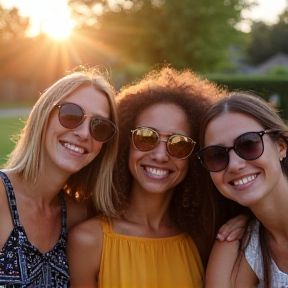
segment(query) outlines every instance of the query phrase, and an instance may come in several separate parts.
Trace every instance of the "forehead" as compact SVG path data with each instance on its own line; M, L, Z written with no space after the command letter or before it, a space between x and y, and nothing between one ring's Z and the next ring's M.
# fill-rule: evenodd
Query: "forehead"
M108 118L110 114L110 107L109 102L105 93L97 89L92 85L82 85L78 87L71 93L66 97L60 101L61 103L65 102L69 102L74 103L80 106L84 109L85 113L89 115L90 116L97 115L106 118Z
M147 126L155 129L161 132L172 133L179 133L186 134L190 132L190 128L187 116L183 110L178 106L174 104L168 103L158 103L144 109L137 117L135 120L135 127L142 126Z
M256 120L251 116L236 112L228 112L213 118L208 124L205 131L204 145L206 146L219 144L222 145L232 145L235 138L244 133L249 132L257 132L262 131L264 127Z

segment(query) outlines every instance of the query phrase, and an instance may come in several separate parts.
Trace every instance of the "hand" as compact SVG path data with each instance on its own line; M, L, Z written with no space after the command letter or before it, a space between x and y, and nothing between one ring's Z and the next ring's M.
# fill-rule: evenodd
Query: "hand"
M244 231L245 231L247 225L250 218L250 216L245 214L241 214L231 219L227 222L220 228L216 237L216 239L217 239L222 242L225 241L231 242L237 240L242 239Z

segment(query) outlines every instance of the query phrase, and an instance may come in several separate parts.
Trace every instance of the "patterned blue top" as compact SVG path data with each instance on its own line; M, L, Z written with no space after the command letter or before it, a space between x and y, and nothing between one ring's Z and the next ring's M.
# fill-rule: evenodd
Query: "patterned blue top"
M62 207L62 227L61 234L58 241L53 248L53 249L48 252L43 254L34 246L29 242L24 227L20 224L19 215L17 209L16 201L12 185L7 175L0 170L0 176L6 188L7 196L9 201L12 218L14 223L14 227L7 241L0 252L0 288L50 288L63 287L67 288L69 279L68 266L66 255L66 249L67 235L66 222L67 214L65 201L61 193L59 195Z

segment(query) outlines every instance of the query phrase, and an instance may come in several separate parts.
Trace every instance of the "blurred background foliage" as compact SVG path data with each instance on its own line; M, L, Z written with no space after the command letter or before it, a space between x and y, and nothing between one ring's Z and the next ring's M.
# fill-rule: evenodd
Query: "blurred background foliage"
M91 29L99 40L112 47L117 47L117 52L129 63L143 63L150 67L158 63L169 62L174 68L192 68L197 71L206 72L221 70L229 65L229 45L236 44L241 44L243 35L233 27L239 22L241 10L249 6L244 0L205 0L199 1L183 0L133 1L125 1L109 6L109 1L98 0L88 1L70 0L70 6L76 18L80 19L78 29ZM96 8L103 5L102 11ZM230 43L226 43L228 38Z
M0 101L35 101L41 92L55 81L64 75L65 71L79 65L103 65L111 71L111 80L116 89L133 82L155 67L168 64L177 69L189 68L201 76L212 80L231 89L242 89L256 91L269 101L270 97L278 96L277 105L284 110L288 109L287 91L288 65L282 65L288 58L288 13L286 9L280 17L279 22L273 25L268 25L262 22L249 23L250 31L242 32L240 27L244 20L241 11L254 4L250 1L243 0L119 0L114 2L107 0L70 0L69 5L77 24L71 37L64 41L57 42L43 33L33 38L25 36L29 25L29 18L22 18L16 8L9 10L0 7ZM260 69L264 62L276 56L282 59L265 69Z

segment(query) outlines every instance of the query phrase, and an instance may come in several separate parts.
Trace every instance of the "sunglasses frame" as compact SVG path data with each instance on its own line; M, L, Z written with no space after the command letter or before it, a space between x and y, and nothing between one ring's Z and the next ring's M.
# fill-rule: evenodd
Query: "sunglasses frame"
M246 161L253 161L261 157L261 156L264 152L264 147L263 136L272 132L276 132L272 130L264 130L262 131L256 132L252 131L250 132L246 132L240 135L236 138L234 140L234 145L230 147L226 147L219 145L211 145L201 149L198 153L196 153L197 156L204 168L210 172L220 172L226 169L229 164L230 159L229 152L233 149L234 151L238 156ZM262 147L262 151L260 155L255 158L251 159L245 159L241 153L238 153L240 152L236 150L237 142L244 136L251 133L254 134L256 134L260 136ZM214 171L215 170L210 170L204 163L201 156L203 153L203 152L212 147L220 147L220 148L225 150L226 151L227 159L227 163L225 167L220 170Z
M159 144L161 142L166 142L166 150L169 156L170 155L172 157L180 160L188 158L192 153L195 147L196 143L192 138L181 134L174 134L170 135L167 139L161 139L159 132L154 129L150 127L145 126L141 126L131 130L132 136L132 142L135 149L142 152L146 152L154 150ZM181 136L189 139L193 145L193 147L191 150L191 152L187 156L179 158L170 154L168 150L169 140L170 140L175 137L178 137L176 136ZM149 150L141 150L136 147L133 136L136 131L140 130L141 129L146 129L150 130L156 134L158 138L157 142L153 148Z
M59 109L58 114L58 119L60 124L65 128L71 130L75 129L82 125L86 118L88 118L88 116L89 115L85 114L85 110L79 105L75 103L69 102L65 102L61 104L56 104L55 106ZM118 130L114 123L111 121L110 120L98 117L93 117L95 118L91 118L89 125L89 131L92 138L97 141L103 143L107 142L113 138ZM78 126L71 128L64 126L63 123L61 123L60 115L61 111L61 107L67 105L71 105L76 106L80 108L83 114L82 117L82 119ZM94 119L95 120L100 120L103 122L109 122L112 126L114 132L110 138L104 141L96 139L97 138L93 137L92 128Z

